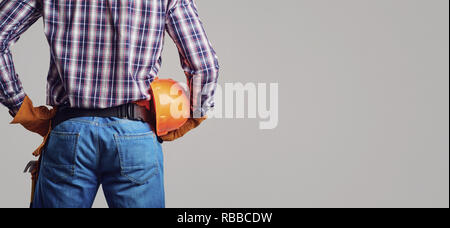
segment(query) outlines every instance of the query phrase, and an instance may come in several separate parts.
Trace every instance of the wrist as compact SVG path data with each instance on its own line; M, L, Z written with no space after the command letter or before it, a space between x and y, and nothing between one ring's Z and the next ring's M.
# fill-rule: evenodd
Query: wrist
M15 115L16 117L17 111L13 110L9 110L8 114L9 113L14 119Z

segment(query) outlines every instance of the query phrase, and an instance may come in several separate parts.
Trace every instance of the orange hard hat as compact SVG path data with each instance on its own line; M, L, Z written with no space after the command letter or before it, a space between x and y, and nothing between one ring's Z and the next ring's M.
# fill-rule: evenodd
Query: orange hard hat
M151 84L150 92L152 96L154 114L155 116L155 126L157 135L161 136L165 135L169 132L180 128L188 119L190 115L190 103L188 95L182 85L178 82L171 79L162 79L156 78Z

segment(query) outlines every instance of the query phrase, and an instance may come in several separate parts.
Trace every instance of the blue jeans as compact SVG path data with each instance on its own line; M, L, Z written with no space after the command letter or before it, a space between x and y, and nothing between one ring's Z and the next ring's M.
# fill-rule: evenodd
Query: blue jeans
M47 144L43 151L38 180L32 207L37 208L87 208L91 207L101 183L109 207L118 208L160 208L165 207L165 201L163 171L163 155L161 145L148 124L140 121L135 121L111 117L107 118L97 117L79 117L64 122L56 126L50 134Z

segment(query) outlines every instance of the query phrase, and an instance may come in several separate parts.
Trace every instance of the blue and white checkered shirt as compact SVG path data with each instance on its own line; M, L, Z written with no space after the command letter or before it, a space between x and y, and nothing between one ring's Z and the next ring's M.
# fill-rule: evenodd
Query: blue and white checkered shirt
M194 0L3 0L0 4L0 102L9 108L11 113L16 113L23 101L25 93L15 70L9 47L18 40L20 35L24 32L42 16L44 29L50 48L50 68L47 80L47 104L52 106L63 105L80 108L107 108L144 99L149 99L148 88L160 69L161 63L161 55L166 30L178 48L182 65L192 92L192 85L202 85L201 98L202 115L214 105L213 98L218 76L219 67L217 57L208 39L199 16Z

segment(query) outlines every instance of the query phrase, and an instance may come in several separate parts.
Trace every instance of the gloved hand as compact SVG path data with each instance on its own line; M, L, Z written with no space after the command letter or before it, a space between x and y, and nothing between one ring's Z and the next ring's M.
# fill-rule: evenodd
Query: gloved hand
M185 124L178 129L170 132L166 135L162 136L159 137L164 141L173 141L179 138L184 136L186 133L195 128L199 126L203 121L207 119L207 116L205 116L201 118L189 118Z
M46 106L34 107L32 102L30 98L26 96L19 110L13 120L10 124L20 124L28 130L32 132L36 133L44 137L42 144L33 152L33 155L39 156L45 144L51 129L50 121L54 117L56 113L56 109L48 109Z

